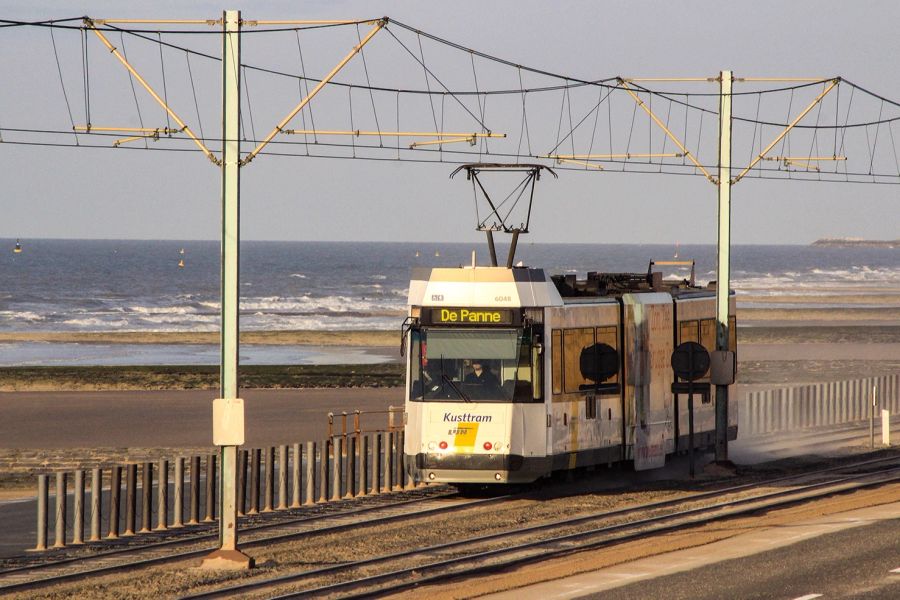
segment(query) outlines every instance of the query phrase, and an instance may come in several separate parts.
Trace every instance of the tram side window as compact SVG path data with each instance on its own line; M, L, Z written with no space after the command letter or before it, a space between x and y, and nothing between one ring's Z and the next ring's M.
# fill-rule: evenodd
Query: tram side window
M618 351L618 334L616 326L596 327L596 344L605 344ZM618 373L610 378L603 383L618 383Z
M540 402L544 399L540 385L540 371L534 371L541 368L536 352L534 362L531 357L534 349L531 343L519 343L518 363L509 369L508 373L513 379L511 380L505 376L503 381L506 394L515 402Z
M716 342L716 323L714 319L706 319L702 321L692 320L679 322L679 335L678 344L690 341L701 343L707 350L711 352L715 350ZM729 316L729 335L728 348L732 351L736 351L737 341L737 329L735 316Z
M711 352L715 350L716 346L716 323L714 319L705 319L700 322L700 343L707 351Z
M682 321L679 326L679 344L687 342L700 342L699 327L699 322L696 320L690 320L688 321Z
M551 333L551 351L552 373L552 390L553 394L562 394L562 335L560 329L554 329Z
M589 385L594 383L582 376L580 361L581 353L584 348L594 345L595 341L595 333L594 328L577 328L564 330L563 337L564 387L566 393L578 393L581 385Z
M736 316L729 316L729 339L728 346L730 351L736 352L737 340L737 335Z
M422 399L424 394L424 386L422 372L421 347L420 342L421 333L414 329L410 331L410 351L409 372L408 376L410 383L410 398L415 399Z

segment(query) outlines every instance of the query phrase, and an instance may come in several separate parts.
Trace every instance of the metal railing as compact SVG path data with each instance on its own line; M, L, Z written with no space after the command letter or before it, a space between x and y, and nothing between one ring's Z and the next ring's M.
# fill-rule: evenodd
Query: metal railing
M865 421L880 415L881 410L886 409L896 415L900 410L900 374L781 388L752 392L739 405L739 430L741 436L745 436L806 428L823 427Z
M216 521L217 454L91 468L89 502L85 503L88 469L37 475L37 538L34 550L39 551L171 530ZM253 515L357 497L408 489L424 484L414 481L411 465L407 464L403 451L404 435L402 430L364 432L356 428L321 441L239 450L238 461L237 503L239 516ZM51 517L49 482L55 476L55 511ZM53 546L49 546L48 536L52 525L55 535ZM85 527L88 522L89 530L85 540Z
M381 431L398 431L403 429L406 423L406 415L404 407L395 407L391 405L385 410L372 410L366 411L356 410L351 413L344 411L338 414L328 412L328 436L341 435L360 435L364 433L373 433ZM386 428L371 427L372 418L377 416L386 416L387 424ZM340 425L340 431L335 431L335 425Z

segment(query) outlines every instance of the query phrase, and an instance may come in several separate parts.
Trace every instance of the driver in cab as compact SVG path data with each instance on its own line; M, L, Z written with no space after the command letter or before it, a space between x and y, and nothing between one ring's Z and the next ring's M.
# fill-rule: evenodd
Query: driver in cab
M497 378L491 371L489 365L484 362L480 359L473 359L471 365L472 371L465 376L464 383L485 386L499 386L499 382Z

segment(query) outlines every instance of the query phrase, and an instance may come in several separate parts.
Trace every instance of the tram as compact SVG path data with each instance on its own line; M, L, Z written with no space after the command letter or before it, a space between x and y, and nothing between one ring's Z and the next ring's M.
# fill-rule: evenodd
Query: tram
M676 346L692 340L711 352L715 349L715 284L700 289L689 280L670 282L651 268L645 273L589 273L581 281L574 275L549 276L543 269L520 266L476 266L474 256L471 267L414 269L409 287L409 311L404 333L407 375L404 453L421 481L466 484L532 482L558 471L629 461L638 470L662 467L668 455L689 450L687 395L677 386L670 359ZM707 448L715 442L715 403L709 393L693 395L694 448ZM729 406L728 439L737 439L737 410ZM729 348L736 351L736 323L731 316ZM735 315L734 296L728 313ZM709 374L696 383L709 383Z

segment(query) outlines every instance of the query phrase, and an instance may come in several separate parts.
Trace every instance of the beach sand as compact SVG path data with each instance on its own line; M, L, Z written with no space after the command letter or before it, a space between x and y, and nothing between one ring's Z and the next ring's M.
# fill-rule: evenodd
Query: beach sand
M856 307L852 308L739 308L737 312L738 323L778 322L782 324L814 322L824 324L836 324L840 323L857 324L895 324L900 322L900 307Z

